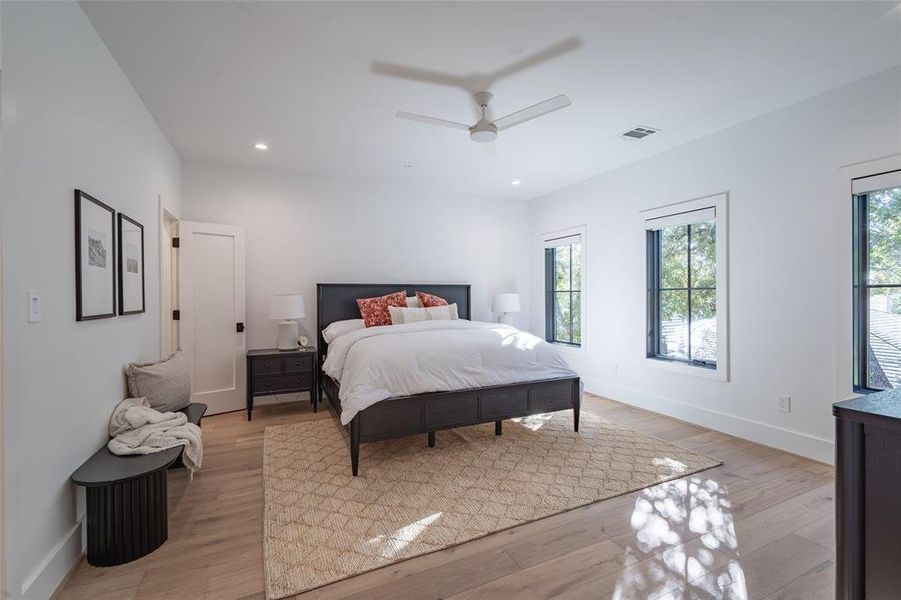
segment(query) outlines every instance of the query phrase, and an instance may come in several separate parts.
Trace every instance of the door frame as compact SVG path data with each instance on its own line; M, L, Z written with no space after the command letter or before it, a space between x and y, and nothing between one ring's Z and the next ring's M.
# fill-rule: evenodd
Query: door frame
M160 283L160 356L163 358L180 347L179 332L179 322L174 320L172 311L178 309L179 256L176 248L172 247L170 239L178 236L179 219L164 207L162 197L159 200L160 222L160 265L159 269ZM174 344L169 344L174 332Z
M4 429L4 411L3 388L4 384L3 371L4 359L2 350L3 330L2 318L0 321L0 597L5 597L6 585L6 570L7 564L5 548L6 529L5 525L6 519L5 492L6 488L5 481L6 476L4 466L5 462ZM0 315L2 315L3 307L3 295L4 263L3 256L2 231L4 206L2 188L3 184L2 162L0 162ZM0 157L2 154L2 113L0 113ZM0 68L0 90L2 90L2 68Z

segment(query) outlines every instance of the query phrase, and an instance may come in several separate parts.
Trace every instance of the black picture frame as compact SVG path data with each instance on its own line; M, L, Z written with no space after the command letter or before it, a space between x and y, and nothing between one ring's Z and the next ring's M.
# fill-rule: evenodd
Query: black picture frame
M116 313L115 284L116 280L114 244L115 240L115 211L109 206L81 190L75 189L74 195L75 220L74 220L76 304L76 321L84 321L115 317ZM103 270L109 269L110 287L109 310L91 312L86 306L85 292L88 284L85 280L86 273L83 267L84 260L82 238L85 233L83 229L87 226L83 218L83 210L91 204L100 209L109 213L109 230L100 233L104 236L108 235L108 245L104 247L101 239L100 256L103 260ZM88 264L94 261L92 254L94 248L88 248ZM89 245L93 241L89 239ZM101 290L102 295L106 293Z
M144 228L142 224L120 212L118 216L117 241L118 245L118 311L119 315L143 314L146 310L146 295L145 268ZM138 264L132 265L130 261L135 259L126 255L126 242L122 227L125 221L138 228L140 236L140 258ZM126 279L132 266L139 268L141 297L139 309L125 310L132 303L126 297Z

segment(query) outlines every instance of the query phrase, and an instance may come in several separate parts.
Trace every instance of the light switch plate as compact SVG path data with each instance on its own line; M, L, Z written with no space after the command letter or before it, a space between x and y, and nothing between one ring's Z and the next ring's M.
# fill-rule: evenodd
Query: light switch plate
M28 322L40 322L41 318L41 302L39 293L36 291L28 291L27 294L28 318Z

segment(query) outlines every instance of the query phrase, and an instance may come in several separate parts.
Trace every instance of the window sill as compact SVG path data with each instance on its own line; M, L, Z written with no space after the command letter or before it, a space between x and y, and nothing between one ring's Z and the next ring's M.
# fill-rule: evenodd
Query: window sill
M885 390L872 389L868 388L857 387L855 386L852 390L852 395L846 399L850 399L862 396L866 396L871 394L878 393Z
M650 366L654 368L679 374L717 381L728 382L728 378L726 372L726 368L721 364L717 364L716 368L712 368L703 366L697 366L677 361L673 361L651 357L645 357L645 362Z
M573 345L564 343L556 342L547 342L552 346L560 351L565 354L583 354L585 350L584 349L584 344L580 345Z

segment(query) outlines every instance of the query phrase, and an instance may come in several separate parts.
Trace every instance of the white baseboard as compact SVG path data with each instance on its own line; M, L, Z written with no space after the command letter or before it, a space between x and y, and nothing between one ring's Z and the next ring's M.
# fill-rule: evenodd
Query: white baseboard
M803 433L705 408L700 407L635 389L582 378L586 391L627 404L635 406L768 446L776 448L829 464L834 464L834 445L832 440Z
M54 546L51 550L23 582L21 588L21 597L25 600L46 600L52 596L80 559L83 551L82 532L83 519L79 519L70 529Z

